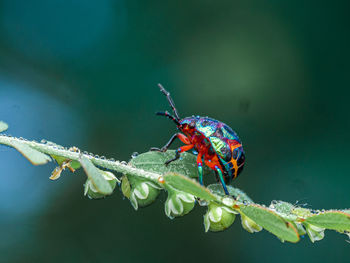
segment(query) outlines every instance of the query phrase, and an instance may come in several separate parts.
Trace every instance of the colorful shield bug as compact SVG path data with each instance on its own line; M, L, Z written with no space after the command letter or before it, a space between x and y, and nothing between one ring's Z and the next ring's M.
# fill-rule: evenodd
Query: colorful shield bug
M166 91L160 83L158 85L161 91L167 98L174 115L169 114L169 112L158 112L155 114L167 117L174 122L182 133L175 133L165 145L161 148L151 148L152 151L156 151L165 152L177 137L186 145L177 149L175 157L165 162L166 165L180 158L180 153L193 149L198 153L197 160L199 179L200 184L203 185L203 171L202 164L203 160L206 165L215 171L217 179L221 183L226 195L229 195L226 185L239 175L243 168L245 161L245 156L241 142L236 133L230 127L223 123L212 118L196 116L188 117L180 119L172 99L169 92Z

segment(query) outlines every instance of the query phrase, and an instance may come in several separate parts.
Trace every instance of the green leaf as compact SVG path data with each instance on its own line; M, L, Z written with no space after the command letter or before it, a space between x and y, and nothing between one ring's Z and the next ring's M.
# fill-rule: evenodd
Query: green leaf
M227 185L227 190L228 190L230 195L235 197L238 201L244 202L244 201L252 203L253 201L241 190L237 188ZM224 196L226 195L221 184L217 183L218 184L212 184L207 186L208 189L212 192L219 195Z
M239 209L243 214L265 229L278 237L283 241L287 241L295 243L299 241L299 237L298 232L292 224L284 220L279 216L277 214L266 208L258 205L253 205L243 206Z
M86 157L81 155L80 159L80 163L83 168L85 171L88 177L97 191L102 194L108 195L112 193L113 189L109 183L105 178L99 169L95 167L91 161Z
M178 174L172 173L168 173L163 176L165 183L176 189L189 193L201 199L209 201L215 200L215 196L207 189L199 184L198 182L185 176Z
M155 151L151 151L144 153L140 154L134 158L130 159L130 164L134 167L139 168L144 170L161 174L165 174L170 172L175 173L181 174L190 177L198 177L198 170L196 160L196 156L190 153L185 152L181 154L180 159L173 162L166 166L164 163L168 160L175 157L175 150L169 150L164 153ZM204 167L204 174L212 174L214 177L214 174L212 170L205 166Z
M346 213L342 211L332 210L334 211L328 211L320 213L319 214L308 217L304 222L311 224L318 227L335 230L342 232L345 231L350 231L350 214Z
M6 123L2 121L0 121L0 132L2 132L8 129L8 127L7 123Z
M51 161L51 158L47 155L36 150L32 148L31 147L19 142L13 141L13 142L6 144L16 149L17 150L34 165L41 165L45 164L49 161Z

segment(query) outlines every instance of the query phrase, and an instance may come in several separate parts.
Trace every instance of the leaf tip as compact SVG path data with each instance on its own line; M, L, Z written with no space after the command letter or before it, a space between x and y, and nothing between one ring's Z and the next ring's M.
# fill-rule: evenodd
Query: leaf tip
M2 121L0 121L0 132L6 131L8 128L8 124Z

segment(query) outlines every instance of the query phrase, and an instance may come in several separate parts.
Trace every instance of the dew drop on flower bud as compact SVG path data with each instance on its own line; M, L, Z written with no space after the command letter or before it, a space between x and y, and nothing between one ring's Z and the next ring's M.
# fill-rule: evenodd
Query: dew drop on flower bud
M139 154L138 152L133 152L131 156L132 158L136 158Z

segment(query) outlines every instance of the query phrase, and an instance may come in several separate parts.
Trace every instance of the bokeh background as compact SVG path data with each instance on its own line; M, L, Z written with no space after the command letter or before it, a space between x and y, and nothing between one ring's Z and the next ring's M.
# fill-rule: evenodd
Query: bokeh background
M349 112L349 74L350 66L349 1L190 1L90 0L32 0L0 0L0 119L9 123L9 134L37 140L45 139L121 160L129 160L132 152L143 152L154 146L162 146L176 130L172 122L155 116L154 111L168 109L167 102L155 84L162 83L172 94L182 117L195 114L213 117L226 123L238 132L244 144L247 160L245 169L234 185L246 191L256 202L268 204L273 200L284 200L316 209L346 208L350 206L349 185L350 125ZM251 235L242 229L238 218L230 229L221 233L204 233L203 220L204 208L198 207L188 216L170 221L164 214L165 193L151 206L135 212L119 191L102 201L90 200L83 196L84 173L80 171L73 175L66 172L59 181L52 182L48 178L55 164L35 168L14 149L0 147L0 262L317 262L348 262L350 247L346 236L327 230L325 239L313 245L307 237L296 244L283 243L265 231Z

